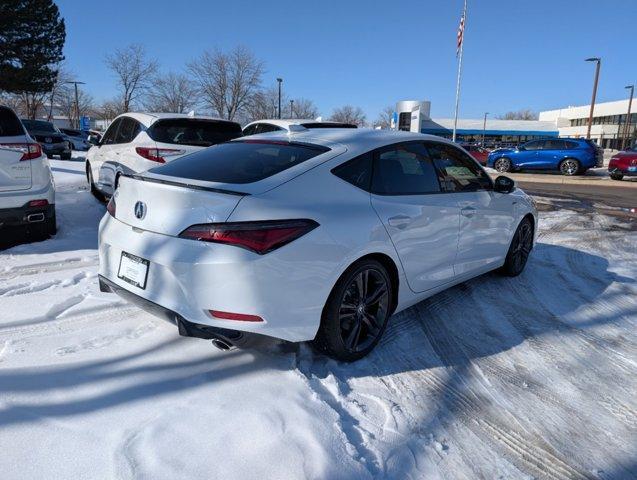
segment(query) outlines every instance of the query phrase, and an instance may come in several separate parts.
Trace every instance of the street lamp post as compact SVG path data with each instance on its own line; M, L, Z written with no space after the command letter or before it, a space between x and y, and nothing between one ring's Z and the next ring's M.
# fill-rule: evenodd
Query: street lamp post
M484 148L485 142L486 126L486 122L487 116L489 113L490 112L485 112L484 116L483 127L482 143L482 147Z
M294 118L294 112L293 108L294 104L294 99L290 100L290 118Z
M622 143L622 150L625 150L626 141L630 139L631 115L631 110L634 91L634 85L629 85L624 88L631 90L630 91L630 97L628 105L628 110L625 125L625 132L624 137Z
M79 109L78 88L78 84L85 84L85 82L77 81L66 81L65 84L74 84L75 96L75 105L76 121L75 128L79 130L80 126Z
M586 62L596 62L596 68L592 96L591 104L588 121L587 134L586 138L590 140L590 135L592 123L598 84L599 75L601 62L601 58L596 57L586 58Z
M283 79L281 78L277 78L278 86L278 118L281 119L281 86Z

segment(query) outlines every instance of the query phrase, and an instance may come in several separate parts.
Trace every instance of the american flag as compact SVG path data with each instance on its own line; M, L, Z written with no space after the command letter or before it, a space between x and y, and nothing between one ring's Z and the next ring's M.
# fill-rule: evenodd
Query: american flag
M458 56L462 45L464 32L465 24L465 17L464 12L461 17L457 35L457 56Z

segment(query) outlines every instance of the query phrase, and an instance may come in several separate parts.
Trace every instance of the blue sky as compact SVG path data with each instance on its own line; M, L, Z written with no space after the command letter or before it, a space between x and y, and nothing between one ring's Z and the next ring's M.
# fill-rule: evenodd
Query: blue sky
M115 96L115 80L102 61L108 52L131 43L141 43L165 70L180 71L204 50L219 47L226 50L243 43L266 63L265 85L274 84L276 76L284 77L284 87L289 96L313 99L322 114L328 116L335 107L349 103L363 108L371 121L383 107L402 99L427 99L432 101L432 117L452 117L456 74L455 39L463 0L341 1L208 1L180 0L81 2L73 0L56 0L67 25L66 63L98 101ZM469 0L460 117L479 118L487 111L497 114L528 107L536 111L590 102L594 66L582 59L595 55L603 58L598 101L624 99L624 86L637 81L636 36L637 0L534 0Z

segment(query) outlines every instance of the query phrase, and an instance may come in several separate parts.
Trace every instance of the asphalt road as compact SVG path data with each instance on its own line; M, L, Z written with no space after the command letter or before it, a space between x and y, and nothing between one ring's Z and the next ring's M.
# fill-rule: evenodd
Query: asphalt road
M597 211L601 213L622 217L637 227L637 189L627 183L615 182L611 184L604 182L599 185L593 185L542 183L536 181L530 182L519 181L518 185L526 192L533 196L551 200L550 204L555 208L571 209L586 212Z

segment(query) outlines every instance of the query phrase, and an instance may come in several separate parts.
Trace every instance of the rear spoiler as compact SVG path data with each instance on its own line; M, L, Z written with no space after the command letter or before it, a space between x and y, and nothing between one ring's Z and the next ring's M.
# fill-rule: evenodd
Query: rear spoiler
M195 190L205 191L224 194L242 196L249 196L250 193L236 191L196 185L184 182L175 181L143 176L138 174L123 174L120 176L131 178L136 180L155 183L183 187Z

